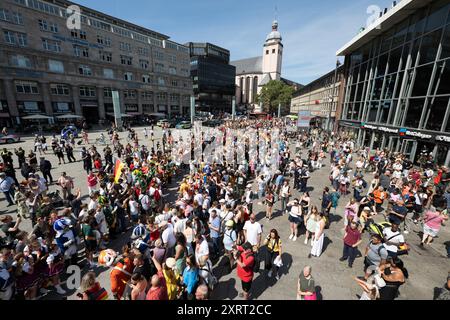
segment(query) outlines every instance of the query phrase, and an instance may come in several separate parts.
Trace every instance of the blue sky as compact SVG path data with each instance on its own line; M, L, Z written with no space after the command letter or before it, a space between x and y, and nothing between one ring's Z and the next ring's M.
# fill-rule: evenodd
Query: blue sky
M282 76L291 80L306 84L335 68L335 52L354 37L370 16L366 9L371 5L376 5L382 8L391 6L392 0L223 0L107 0L74 0L80 4L168 35L174 41L181 43L192 41L197 42L210 42L230 50L233 60L263 55L262 46L274 20L276 6L279 29L283 37L284 53Z

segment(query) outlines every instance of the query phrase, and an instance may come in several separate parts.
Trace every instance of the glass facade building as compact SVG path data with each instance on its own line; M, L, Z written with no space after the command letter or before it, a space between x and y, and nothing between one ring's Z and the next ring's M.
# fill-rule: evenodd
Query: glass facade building
M191 75L193 83L193 89L196 105L198 111L210 112L214 114L219 114L225 112L232 113L232 99L235 95L235 87L236 67L229 64L230 60L230 52L227 50L209 43L189 43L185 45L190 48L191 62Z
M345 94L340 129L348 131L355 136L359 145L368 146L372 149L381 148L404 152L413 160L417 159L423 149L434 154L436 161L440 164L449 164L450 158L450 0L423 1L424 7L418 7L419 0L403 0L397 6L403 7L390 9L395 11L381 23L377 36L370 36L370 30L337 54L345 56ZM415 10L407 10L410 4L415 6Z

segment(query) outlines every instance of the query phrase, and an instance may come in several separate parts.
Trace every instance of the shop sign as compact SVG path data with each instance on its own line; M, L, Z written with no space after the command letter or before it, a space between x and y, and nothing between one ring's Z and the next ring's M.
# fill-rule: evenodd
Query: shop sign
M377 129L384 132L398 134L399 130L400 129L396 129L385 127L380 127Z
M450 144L450 136L446 136L441 135L437 136L435 138L437 142L449 142Z
M424 133L417 131L407 130L403 132L405 132L405 135L415 137L422 139L431 139L433 135Z

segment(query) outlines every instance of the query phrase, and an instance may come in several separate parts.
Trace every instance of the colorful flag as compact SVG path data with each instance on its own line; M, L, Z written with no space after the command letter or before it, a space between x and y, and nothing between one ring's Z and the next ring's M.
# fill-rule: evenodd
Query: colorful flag
M117 158L114 170L114 178L115 183L118 183L120 177L122 172L123 167L124 169L124 165L119 158L118 160Z

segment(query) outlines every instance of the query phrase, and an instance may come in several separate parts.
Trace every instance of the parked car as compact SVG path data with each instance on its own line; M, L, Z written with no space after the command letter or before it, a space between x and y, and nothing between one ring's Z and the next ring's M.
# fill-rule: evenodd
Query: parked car
M20 136L12 134L5 135L1 134L0 135L0 143L3 144L9 144L13 143L20 142Z
M192 126L191 122L187 121L183 121L181 122L176 125L176 129L191 129L192 127Z
M223 124L223 122L222 120L214 119L213 120L209 120L202 122L202 126L207 127L215 127L219 126Z
M157 122L157 126L162 127L174 128L176 125L176 121L172 120L162 119L164 120L161 120Z

